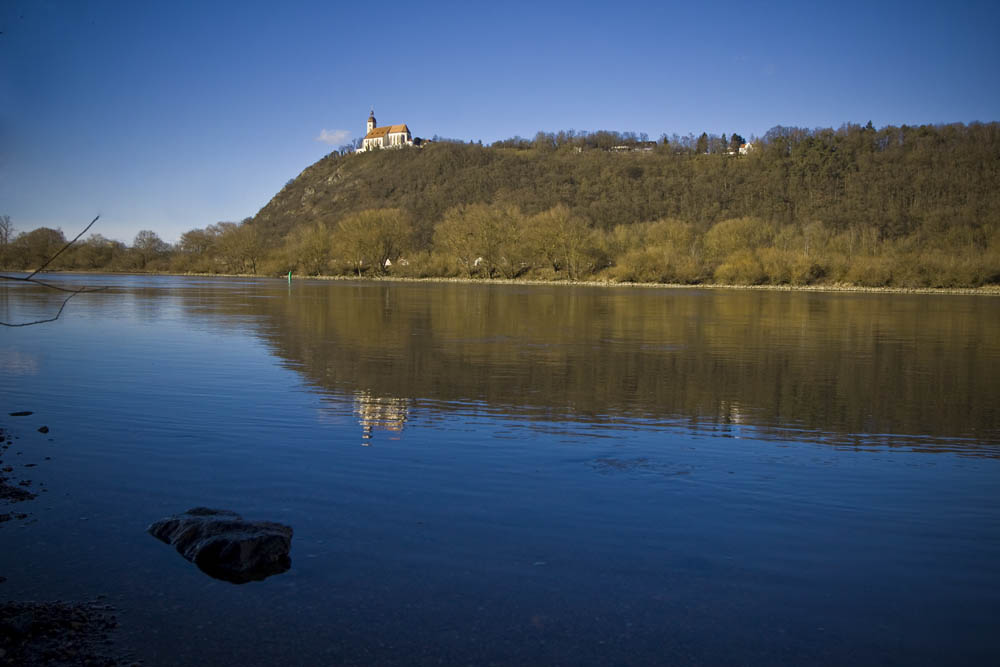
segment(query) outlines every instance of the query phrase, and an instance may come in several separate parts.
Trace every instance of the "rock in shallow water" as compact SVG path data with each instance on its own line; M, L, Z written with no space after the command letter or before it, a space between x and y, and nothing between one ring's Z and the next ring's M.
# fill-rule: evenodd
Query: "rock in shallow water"
M248 522L233 511L197 507L183 513L159 520L149 526L147 532L168 544L174 545L179 553L210 576L238 584L262 580L269 576L287 571L290 567L289 549L293 531L291 527L268 521Z

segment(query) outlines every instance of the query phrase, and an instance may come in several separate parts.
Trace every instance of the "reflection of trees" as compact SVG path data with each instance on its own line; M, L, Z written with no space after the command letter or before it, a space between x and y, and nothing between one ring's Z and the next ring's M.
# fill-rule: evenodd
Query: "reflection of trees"
M373 396L427 398L447 405L481 405L499 412L537 418L609 421L622 417L685 422L698 427L739 423L771 431L804 430L843 442L867 434L884 434L888 443L964 438L993 443L1000 438L995 376L1000 355L1000 300L978 297L495 286L490 285L302 283L287 297L283 288L272 297L220 303L235 315L259 317L259 334L312 383L326 391L351 396L362 390Z
M359 390L354 393L354 411L357 416L362 427L362 444L366 446L370 444L375 431L385 431L398 433L402 431L407 419L409 411L409 400L404 398L384 397L376 396L367 391Z

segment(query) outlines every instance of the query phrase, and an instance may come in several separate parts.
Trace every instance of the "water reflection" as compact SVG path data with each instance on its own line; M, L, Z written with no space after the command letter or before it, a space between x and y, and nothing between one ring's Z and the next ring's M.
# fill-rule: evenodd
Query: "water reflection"
M298 285L290 298L243 300L239 309L259 315L258 332L280 356L324 393L352 396L367 440L379 429L397 433L409 414L408 398L426 400L435 410L480 411L548 421L616 422L625 419L670 423L738 435L744 427L756 429L756 437L813 439L841 446L902 445L996 455L999 441L996 373L1000 356L1000 300L954 296L689 291L459 285L319 284Z
M398 438L418 400L425 415L485 412L543 423L662 424L738 437L752 428L754 437L818 441L844 447L893 446L991 456L1000 456L1000 298L978 296L687 290L533 286L324 282L236 281L148 277L141 285L121 285L144 314L168 311L196 327L248 330L325 397L352 404L366 445L381 432ZM115 293L92 296L88 308L123 307ZM160 306L137 305L159 299Z
M37 375L39 371L38 359L34 355L26 354L20 351L11 349L2 349L0 352L0 372L15 376L20 375Z
M362 430L362 446L370 446L376 430L398 435L403 429L408 417L410 401L406 399L376 396L367 391L360 390L354 393L354 414L358 417Z

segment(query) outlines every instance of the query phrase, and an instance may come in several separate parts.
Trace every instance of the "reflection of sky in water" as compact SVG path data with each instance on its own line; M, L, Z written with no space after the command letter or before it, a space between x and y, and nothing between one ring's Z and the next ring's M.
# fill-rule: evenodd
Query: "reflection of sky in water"
M37 357L33 355L26 354L18 350L9 348L5 349L0 349L0 372L7 373L13 375L36 375L39 371L39 361Z

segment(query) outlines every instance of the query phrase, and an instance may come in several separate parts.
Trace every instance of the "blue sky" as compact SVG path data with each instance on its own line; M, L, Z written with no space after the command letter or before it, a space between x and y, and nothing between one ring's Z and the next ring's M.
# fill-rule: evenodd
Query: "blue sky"
M139 230L152 229L171 242L188 229L254 215L288 180L340 144L362 135L369 107L374 105L379 124L407 123L414 134L484 141L563 129L636 131L651 135L701 133L760 135L775 125L835 128L848 121L886 125L1000 120L1000 2L704 2L533 3L293 2L56 2L7 0L0 7L0 214L10 215L17 230L59 226L70 236L100 213L95 232L130 243Z

